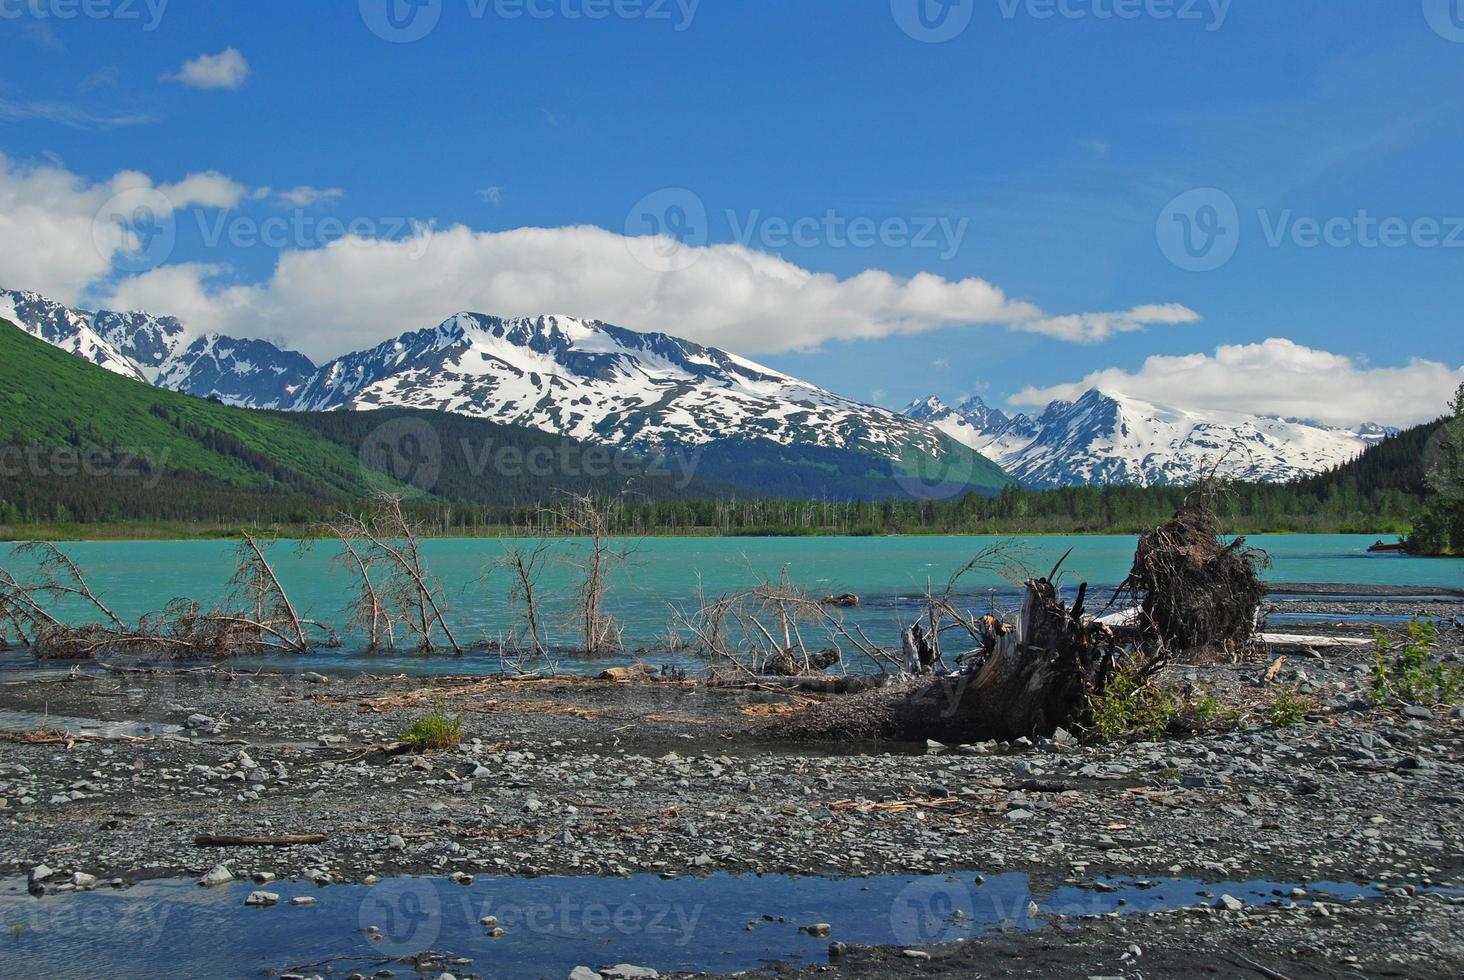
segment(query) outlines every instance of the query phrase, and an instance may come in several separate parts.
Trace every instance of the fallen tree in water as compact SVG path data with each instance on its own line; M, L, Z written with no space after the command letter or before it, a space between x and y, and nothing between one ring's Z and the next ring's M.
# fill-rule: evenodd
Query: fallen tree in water
M184 657L229 657L270 651L305 654L316 647L336 644L335 634L327 628L300 617L257 541L245 534L238 550L230 598L223 608L205 611L197 602L181 598L131 624L124 621L97 596L74 561L52 543L40 542L19 545L14 553L35 563L30 577L22 579L8 568L0 565L0 637L8 633L42 660L87 660L105 653L132 653ZM73 615L61 619L63 606Z
M816 704L767 724L759 733L777 738L934 740L953 743L1052 736L1059 727L1084 731L1092 725L1092 708L1121 673L1129 683L1146 684L1177 656L1215 648L1238 656L1256 643L1256 614L1265 589L1258 574L1265 557L1242 542L1223 543L1204 497L1196 495L1166 523L1141 536L1130 575L1104 610L1131 599L1137 612L1112 626L1087 612L1088 586L1080 583L1071 605L1061 600L1055 580L1063 562L1044 578L1029 578L1020 611L1011 625L992 617L955 617L979 645L956 674L908 679L885 688Z

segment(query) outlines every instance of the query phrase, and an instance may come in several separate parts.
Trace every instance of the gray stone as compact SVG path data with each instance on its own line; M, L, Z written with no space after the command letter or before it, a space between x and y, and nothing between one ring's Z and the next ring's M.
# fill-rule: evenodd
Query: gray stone
M216 719L200 713L196 713L188 716L184 723L184 727L190 729L201 729L214 727L217 723Z
M621 964L613 966L601 968L600 973L603 980L658 980L660 974L654 969L626 964Z
M249 907L270 907L278 904L280 897L277 893L262 891L251 891L244 901L244 904Z
M54 875L54 871L45 864L41 864L32 868L29 874L29 882L32 884L37 884L48 880Z
M1215 905L1215 908L1231 912L1239 912L1244 910L1246 904L1241 900L1227 894L1221 896Z
M583 966L577 966L569 975L568 980L602 980L602 974L587 967Z
M212 887L228 883L233 880L233 875L230 870L220 863L199 879L199 884L208 887Z

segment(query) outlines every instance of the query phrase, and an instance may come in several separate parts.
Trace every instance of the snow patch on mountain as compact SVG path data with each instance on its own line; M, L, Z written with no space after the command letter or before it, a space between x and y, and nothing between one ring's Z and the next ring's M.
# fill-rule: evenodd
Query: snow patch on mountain
M934 398L913 402L904 413L927 422L1000 465L1023 483L1040 486L1116 483L1147 485L1190 483L1219 466L1220 476L1253 481L1280 482L1322 471L1349 460L1394 431L1371 423L1350 431L1312 421L1213 411L1195 412L1156 404L1118 393L1090 390L1074 402L1053 401L1036 420L1023 415L1009 417L972 397L953 410Z

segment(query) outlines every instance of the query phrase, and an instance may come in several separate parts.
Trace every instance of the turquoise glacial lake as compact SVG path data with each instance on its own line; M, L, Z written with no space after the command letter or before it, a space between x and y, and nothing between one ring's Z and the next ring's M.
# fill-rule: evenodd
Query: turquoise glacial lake
M608 607L624 626L628 650L662 646L675 608L692 606L699 588L710 596L735 591L783 573L815 595L854 593L863 605L844 614L878 641L894 644L901 623L910 621L928 582L941 589L951 573L983 549L1004 541L1009 555L1042 575L1071 548L1061 580L1071 590L1084 580L1097 590L1119 584L1131 563L1136 539L1126 536L799 538L654 538L621 542L632 554L613 575ZM226 541L69 543L63 548L84 569L94 589L127 619L160 609L175 597L189 597L208 605L227 597L235 545ZM1464 587L1464 560L1367 554L1375 535L1272 535L1249 539L1273 557L1268 579L1275 582L1416 587L1421 596ZM454 629L465 643L498 640L511 631L516 618L507 572L493 567L506 542L491 539L428 540L423 547L432 572L442 583ZM350 574L336 563L338 547L326 541L307 547L283 540L269 545L269 556L302 615L330 624L341 624L353 584ZM313 654L316 669L474 673L497 669L497 654L472 653L462 658L360 653L360 641L346 635L343 647ZM550 643L573 643L569 619L584 542L557 539L544 564L541 585ZM962 580L963 601L974 610L1014 597L1019 590L996 569L977 569ZM621 658L587 665L599 669ZM11 559L11 566L21 571L25 562Z

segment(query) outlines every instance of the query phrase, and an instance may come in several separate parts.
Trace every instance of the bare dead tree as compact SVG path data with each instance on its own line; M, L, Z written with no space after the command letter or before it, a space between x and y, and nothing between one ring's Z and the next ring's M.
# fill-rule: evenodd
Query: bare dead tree
M362 515L343 515L336 535L342 539L359 542L363 567L383 567L384 577L372 603L386 615L387 630L398 623L417 639L418 648L425 653L436 650L436 637L440 633L445 643L460 657L463 650L446 619L440 584L428 571L421 550L421 534L417 525L404 514L399 496L383 495Z
M303 622L257 541L249 533L244 533L237 554L235 573L230 583L235 592L235 598L243 600L248 616L231 617L228 613L216 614L224 618L238 618L243 626L256 628L268 641L261 639L263 645L278 646L287 652L305 654L311 652L312 644L306 633L307 624L314 629L318 624Z
M713 674L725 668L749 677L812 675L845 662L844 645L852 647L883 672L898 662L893 655L879 647L858 626L851 630L844 622L842 608L813 597L790 580L786 566L777 581L762 580L753 588L709 599L699 581L696 605L691 608L672 606L673 625L695 637L694 648L706 659ZM816 629L826 646L811 650L803 635L806 630Z
M563 504L549 511L559 524L570 533L587 540L583 560L575 564L581 574L576 620L584 652L592 655L615 652L622 648L623 629L613 616L604 608L610 573L629 559L630 549L614 546L610 531L614 502L583 494L567 493Z
M495 567L506 570L510 574L512 583L509 598L521 610L521 628L514 640L528 646L537 658L549 659L543 636L541 611L538 596L538 584L543 562L550 549L549 542L541 540L533 545L504 543L504 554L495 561Z
M232 656L272 649L295 653L308 653L314 644L312 635L322 642L334 641L330 630L300 618L258 544L246 534L232 581L235 602L223 610L205 611L194 601L176 598L163 611L143 616L135 626L125 622L92 590L79 566L53 544L41 542L18 546L15 553L36 558L36 581L21 581L13 572L0 566L0 618L42 659L88 659L107 652L161 652L174 656ZM49 605L69 602L91 608L92 620L75 624L66 622Z
M348 568L356 582L356 590L346 608L349 625L367 635L367 651L376 651L384 646L389 650L395 650L397 626L372 576L374 566L379 564L381 556L353 535L346 522L322 524L320 528L337 539L342 549L335 559L335 565Z

